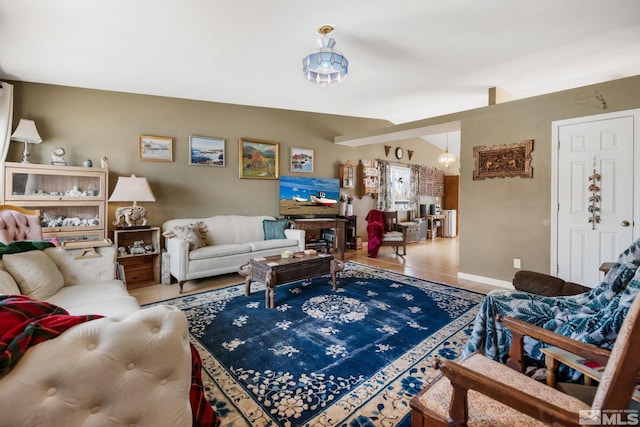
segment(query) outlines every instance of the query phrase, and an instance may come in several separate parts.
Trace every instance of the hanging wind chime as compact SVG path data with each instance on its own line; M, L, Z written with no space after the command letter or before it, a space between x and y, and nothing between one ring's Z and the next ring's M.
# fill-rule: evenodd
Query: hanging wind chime
M592 230L596 230L596 225L599 224L601 219L600 214L600 209L599 204L601 199L600 196L600 188L599 183L601 179L601 175L596 172L596 159L594 158L593 174L587 178L590 182L588 189L590 193L591 191L591 196L589 198L589 203L588 210L590 214L588 221L592 226Z

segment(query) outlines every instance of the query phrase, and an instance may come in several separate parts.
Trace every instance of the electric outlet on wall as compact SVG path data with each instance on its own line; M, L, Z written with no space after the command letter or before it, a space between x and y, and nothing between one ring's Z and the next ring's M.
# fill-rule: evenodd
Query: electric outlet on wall
M517 269L520 269L521 267L521 260L516 258L514 258L513 261L513 267Z

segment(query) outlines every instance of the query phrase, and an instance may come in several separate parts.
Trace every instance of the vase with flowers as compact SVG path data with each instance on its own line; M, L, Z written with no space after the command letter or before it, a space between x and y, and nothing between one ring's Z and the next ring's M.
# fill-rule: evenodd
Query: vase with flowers
M343 216L349 216L353 215L353 207L352 203L354 199L354 197L353 196L342 193L340 197L340 215Z

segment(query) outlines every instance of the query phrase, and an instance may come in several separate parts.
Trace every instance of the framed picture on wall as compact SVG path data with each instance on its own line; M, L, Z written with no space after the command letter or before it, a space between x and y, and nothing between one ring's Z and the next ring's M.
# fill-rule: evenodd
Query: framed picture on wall
M291 148L290 169L291 172L301 172L312 173L314 170L314 150L302 148L293 147Z
M172 137L165 137L144 135L140 135L138 141L138 159L142 161L167 162L173 162L172 151Z
M191 135L189 137L189 165L213 166L224 167L226 164L225 139L220 138Z
M279 179L279 143L241 138L239 141L239 178L264 179Z

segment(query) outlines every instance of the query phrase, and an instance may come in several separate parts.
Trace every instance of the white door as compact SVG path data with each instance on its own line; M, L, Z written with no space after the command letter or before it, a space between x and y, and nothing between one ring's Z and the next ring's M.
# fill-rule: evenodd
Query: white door
M557 191L557 275L563 279L592 287L601 283L602 275L597 268L603 263L615 261L618 255L632 243L634 238L634 116L611 118L558 126L557 132L559 148L558 152Z

